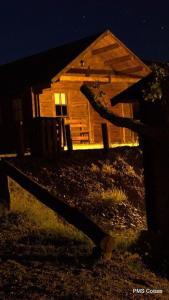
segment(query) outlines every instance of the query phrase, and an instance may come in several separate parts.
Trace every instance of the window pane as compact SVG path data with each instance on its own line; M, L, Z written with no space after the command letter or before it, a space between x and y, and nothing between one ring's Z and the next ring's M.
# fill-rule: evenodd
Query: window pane
M67 115L67 106L62 106L62 115L65 116Z
M62 107L63 106L59 105L54 106L56 107L56 114L57 116L61 116L62 114Z
M61 93L61 98L60 96L61 100L61 104L63 105L66 105L66 97L64 93Z
M60 93L55 93L54 96L56 106L57 105L61 104L60 103Z

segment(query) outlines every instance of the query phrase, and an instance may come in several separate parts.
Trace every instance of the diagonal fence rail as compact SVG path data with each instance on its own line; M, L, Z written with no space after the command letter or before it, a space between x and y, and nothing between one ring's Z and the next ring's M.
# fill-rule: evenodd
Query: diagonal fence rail
M43 187L39 184L34 181L20 170L18 169L5 159L0 160L0 204L6 200L9 208L9 191L7 181L7 175L15 181L22 187L37 198L41 202L64 218L66 221L74 226L85 234L93 241L103 258L107 259L111 258L112 251L113 245L113 238L103 230L96 224L85 215L76 208L70 206L66 203L48 191Z

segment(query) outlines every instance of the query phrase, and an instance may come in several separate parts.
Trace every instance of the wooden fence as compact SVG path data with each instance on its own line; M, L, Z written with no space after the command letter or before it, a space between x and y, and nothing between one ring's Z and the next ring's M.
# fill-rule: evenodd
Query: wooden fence
M4 209L9 210L10 204L10 196L8 186L7 176L11 177L14 180L22 187L37 198L41 202L51 209L58 213L60 215L68 222L74 226L85 234L94 242L103 258L110 259L112 254L113 242L113 238L109 234L104 231L96 224L76 208L70 206L57 197L52 194L43 187L34 181L6 160L2 159L0 161L0 211L2 212Z
M30 134L30 151L32 155L36 156L40 156L44 157L53 158L57 155L57 153L63 150L66 145L69 152L72 152L74 142L78 141L86 144L84 145L90 144L89 137L86 133L86 131L80 131L79 137L72 137L71 124L64 124L64 119L62 118L37 117L32 120L32 126ZM16 124L16 151L19 156L23 156L26 150L25 142L24 129L22 122ZM103 147L104 151L109 151L109 139L107 125L106 123L101 124L102 133ZM72 125L78 125L80 129L83 124L74 124Z
M32 123L31 144L31 151L32 155L43 156L51 157L56 155L56 153L61 151L66 143L64 131L64 126L63 119L61 118L54 118L38 117L33 119Z

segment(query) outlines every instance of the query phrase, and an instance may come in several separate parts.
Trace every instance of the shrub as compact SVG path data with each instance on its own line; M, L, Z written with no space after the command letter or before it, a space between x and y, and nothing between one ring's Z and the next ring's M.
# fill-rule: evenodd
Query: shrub
M116 174L116 170L112 165L108 164L103 164L102 167L102 172L107 175L112 175Z
M90 169L91 172L95 173L99 173L100 171L100 169L96 164L92 163Z
M123 201L126 200L127 200L127 196L126 195L122 189L119 189L114 187L111 191L111 189L109 189L105 191L101 194L102 198L102 200L107 201L113 201L118 203Z

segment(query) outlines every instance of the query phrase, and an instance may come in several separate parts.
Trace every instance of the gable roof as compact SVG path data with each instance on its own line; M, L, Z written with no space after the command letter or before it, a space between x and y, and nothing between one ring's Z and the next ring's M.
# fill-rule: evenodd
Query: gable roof
M87 74L90 68L89 74L93 74L113 76L127 76L133 78L135 82L151 73L150 68L142 61L129 49L114 35L108 30L99 35L83 52L82 52L72 61L53 78L52 77L52 82L57 81L62 74L67 75L72 72L78 74L85 74L85 67L79 67L81 61L84 61L86 66L88 65L88 68L86 68ZM98 69L99 61L102 62L103 68L100 70Z
M7 87L11 89L17 86L21 88L26 86L30 86L35 85L39 83L43 83L50 82L53 77L59 72L71 61L77 56L96 39L100 34L92 36L80 40L51 49L47 51L30 56L7 64L0 66L0 86L5 89Z
M34 86L40 84L50 83L52 81L56 81L62 73L69 71L70 67L79 65L79 59L83 57L90 52L94 55L91 57L92 65L95 58L101 60L104 65L104 70L96 70L98 72L106 70L108 75L127 75L135 77L137 81L150 73L150 69L118 39L108 30L103 33L92 36L67 44L55 48L50 50L27 57L5 65L0 66L0 86L1 90L12 92L22 88ZM90 71L95 71L95 69Z

